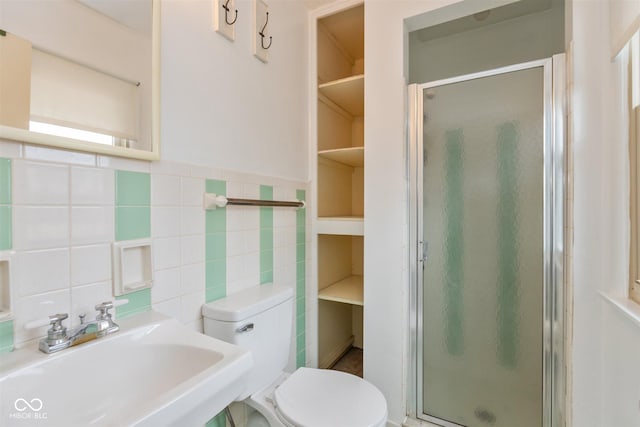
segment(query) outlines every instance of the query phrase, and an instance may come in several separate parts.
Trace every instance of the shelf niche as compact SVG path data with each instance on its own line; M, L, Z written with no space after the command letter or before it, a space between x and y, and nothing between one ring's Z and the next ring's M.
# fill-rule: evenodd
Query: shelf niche
M319 326L318 336L319 342L319 364L323 369L332 366L349 347L363 348L363 290L362 286L363 256L363 237L359 236L327 235L318 235L318 264L323 267L318 270Z

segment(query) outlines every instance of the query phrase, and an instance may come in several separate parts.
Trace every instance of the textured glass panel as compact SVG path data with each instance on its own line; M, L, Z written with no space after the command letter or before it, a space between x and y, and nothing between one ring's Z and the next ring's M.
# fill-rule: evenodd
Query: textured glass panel
M541 67L426 89L424 108L423 239L428 247L428 259L424 266L423 319L423 408L427 415L470 427L540 427L542 423L543 209L543 71Z

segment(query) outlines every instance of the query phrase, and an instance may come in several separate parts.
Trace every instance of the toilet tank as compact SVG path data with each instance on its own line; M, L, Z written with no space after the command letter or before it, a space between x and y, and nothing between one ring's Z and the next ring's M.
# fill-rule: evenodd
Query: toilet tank
M271 384L283 371L287 364L290 351L293 316L293 290L289 287L273 284L264 284L249 288L204 305L202 309L205 334L239 346L252 352L254 365L248 376L248 385L245 392L236 399L240 401Z

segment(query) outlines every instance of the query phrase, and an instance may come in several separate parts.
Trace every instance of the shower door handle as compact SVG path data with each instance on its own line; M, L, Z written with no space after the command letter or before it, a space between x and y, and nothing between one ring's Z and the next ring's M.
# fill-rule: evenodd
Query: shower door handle
M428 242L418 241L419 245L418 250L419 257L418 262L423 263L423 264L427 262L428 256Z

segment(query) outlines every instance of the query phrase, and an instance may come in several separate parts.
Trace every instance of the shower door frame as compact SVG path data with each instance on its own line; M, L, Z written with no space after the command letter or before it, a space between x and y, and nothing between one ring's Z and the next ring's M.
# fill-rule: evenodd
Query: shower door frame
M424 414L423 403L423 319L422 304L424 279L423 264L428 261L423 260L423 117L424 91L430 88L535 68L543 67L543 234L543 325L543 366L542 427L564 427L566 420L565 397L566 393L565 336L565 270L564 266L566 169L565 165L566 135L565 54L560 54L553 57L440 80L421 84L411 84L408 88L408 139L409 227L409 329L407 383L407 411L409 419L425 421L444 427L458 427L460 425Z

